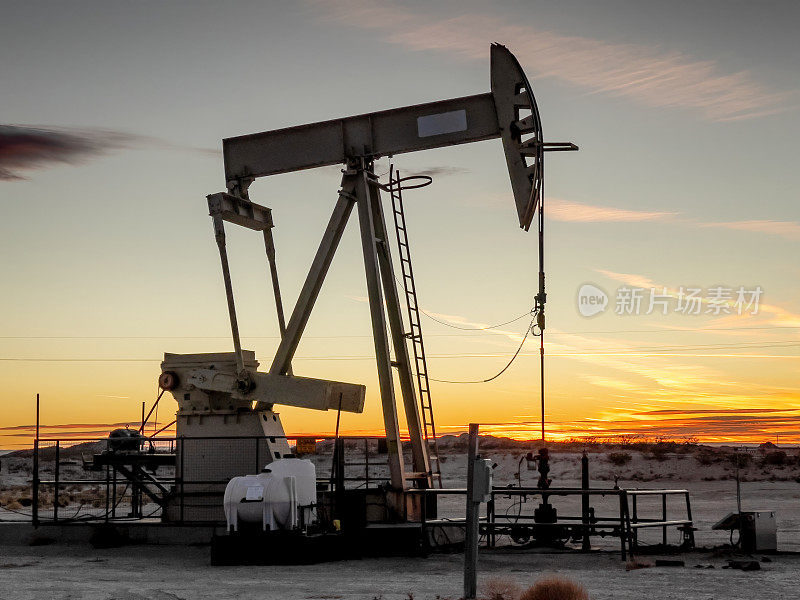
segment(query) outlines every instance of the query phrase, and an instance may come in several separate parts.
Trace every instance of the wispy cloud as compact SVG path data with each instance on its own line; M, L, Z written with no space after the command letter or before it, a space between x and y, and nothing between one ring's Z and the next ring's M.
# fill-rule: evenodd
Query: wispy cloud
M546 217L554 220L572 222L629 222L660 221L673 219L678 213L672 212L643 211L624 209L574 202L556 198L548 198L545 210Z
M51 430L57 430L80 429L86 428L105 429L128 426L132 422L105 423L77 423L55 424L51 425L41 424L39 427L42 432L51 432ZM0 431L35 431L37 425L33 424L26 424L24 425L6 426L0 427ZM138 422L133 423L138 425Z
M699 227L706 227L727 229L760 233L784 237L791 239L800 239L800 223L793 221L753 220L749 221L715 222L698 223Z
M218 155L219 151L201 148L187 148L154 137L138 135L120 131L97 129L86 129L9 125L0 125L0 181L26 180L28 172L51 167L57 164L66 164L75 165L84 163L91 159L121 150L134 148L151 147L190 151L210 155Z
M699 439L703 442L756 443L774 439L778 433L782 443L796 442L800 437L800 428L797 424L800 413L796 408L778 409L744 408L727 411L723 409L711 411L700 410L670 411L668 416L664 415L642 418L639 413L631 413L624 410L607 412L600 418L571 419L564 421L552 419L547 422L548 437L552 439L587 438L610 441L619 441L623 437L629 439ZM482 423L482 432L493 435L499 435L522 439L536 438L540 424L535 416L523 416L510 423ZM457 432L466 428L462 425L442 426L442 430Z
M561 80L591 92L619 96L650 107L692 109L713 121L731 121L758 117L785 111L791 94L773 90L755 80L749 71L726 72L714 61L697 59L683 53L663 51L657 46L613 43L591 38L567 35L516 24L510 20L486 14L467 14L452 18L441 18L389 2L377 2L370 0L347 0L336 2L310 0L319 16L342 24L386 32L383 39L411 50L440 52L466 61L487 61L487 44L500 40L511 48L531 75Z
M604 269L594 269L598 273L626 285L646 289L654 289L661 293L665 293L672 297L678 297L680 293L679 289L663 285L644 275L617 272ZM759 314L764 315L768 319L763 323L780 327L800 327L800 313L796 313L777 305L763 302L759 302L758 308ZM722 324L729 320L735 320L738 316L734 309L732 314L719 317L717 323ZM705 304L709 302L706 298L700 298L701 303ZM729 308L733 307L733 300L728 304Z
M547 218L558 221L585 223L645 222L669 222L686 227L726 229L782 237L792 240L800 239L800 223L793 221L759 220L716 222L699 221L684 217L680 212L651 211L635 210L577 202L556 198L547 198L545 212Z
M428 176L433 178L438 177L444 177L456 175L462 175L471 172L467 168L451 166L432 166L408 173L402 173L401 176L403 177L411 175L416 176Z

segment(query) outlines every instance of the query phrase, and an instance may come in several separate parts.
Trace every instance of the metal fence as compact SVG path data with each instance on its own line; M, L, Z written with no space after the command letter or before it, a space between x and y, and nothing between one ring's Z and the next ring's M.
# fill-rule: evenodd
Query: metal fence
M496 547L498 538L505 536L516 544L541 543L545 545L574 543L586 551L591 548L590 537L608 537L617 539L622 560L644 548L639 535L645 531L658 531L660 540L650 540L644 545L664 548L669 545L668 531L673 528L680 535L675 545L691 550L695 545L690 494L686 489L643 489L553 488L515 487L493 487L484 517L480 519L479 529L488 547ZM571 508L569 500L580 500L579 514L560 514L551 522L531 508L537 507L531 500L537 498L547 505L555 498L568 501L560 509L577 508L577 502ZM423 512L423 527L432 530L464 529L467 525L465 517L427 518ZM413 492L445 498L454 496L463 497L467 492L466 488L452 489L413 490ZM591 498L608 500L602 511L588 505ZM673 501L668 508L668 497L678 500L677 505Z
M143 438L134 448L122 451L109 447L109 440L38 439L33 454L31 518L34 524L100 521L155 520L172 523L224 523L223 504L224 489L232 476L258 473L273 457L267 454L275 438L253 437ZM494 488L480 527L488 546L495 546L499 537L506 536L518 544L535 538L577 543L588 549L588 538L598 536L616 538L623 557L639 548L643 532L659 533L655 542L667 546L669 529L680 533L684 547L694 546L691 501L687 490L661 490L554 488L547 489L513 486ZM384 437L315 437L285 436L289 442L303 441L307 453L300 456L310 459L316 467L320 509L326 511L324 498L342 490L376 489L390 480ZM411 494L422 494L434 502L422 502L421 526L424 530L442 532L464 527L465 488L411 490ZM536 515L534 498L545 502L559 499L558 520L549 524ZM591 509L588 498L594 498Z
M31 518L34 523L157 519L177 524L187 521L217 523L222 520L222 499L225 487L232 476L259 473L272 459L269 448L276 438L252 437L142 438L135 448L115 450L106 439L38 439L34 445L31 484ZM313 451L302 455L313 462L317 471L317 487L320 492L332 491L337 485L342 489L372 488L389 480L384 438L367 436L351 437L311 437ZM290 444L299 440L311 441L307 436L284 436Z

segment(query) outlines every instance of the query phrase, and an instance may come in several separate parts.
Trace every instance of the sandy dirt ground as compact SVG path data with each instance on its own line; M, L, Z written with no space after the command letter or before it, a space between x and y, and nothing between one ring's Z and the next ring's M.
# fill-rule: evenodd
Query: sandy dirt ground
M80 547L48 547L0 548L0 600L74 599L99 600L199 600L203 599L362 600L410 600L458 598L463 588L462 558L459 554L436 555L426 558L395 558L369 559L304 566L244 567L209 567L209 549L194 547L130 547L102 550ZM495 551L481 553L479 590L485 589L486 579L501 578L527 587L543 575L556 573L585 585L593 600L614 599L712 600L796 599L800 568L799 556L776 556L758 571L748 572L722 568L726 561L706 554L685 555L686 567L656 567L627 571L617 555L544 554ZM698 568L694 565L712 565L716 568Z
M86 545L0 546L0 600L55 598L77 598L111 600L241 598L322 600L331 599L395 600L460 598L462 587L462 555L438 553L427 558L381 558L328 563L311 566L211 567L208 547L131 546L99 550ZM654 567L627 571L617 552L618 540L593 538L593 547L602 550L591 554L544 553L512 546L481 552L479 588L490 578L500 578L527 587L544 575L556 573L584 584L593 599L631 599L729 600L763 598L772 600L800 598L800 548L800 470L797 463L768 470L756 463L743 472L743 509L777 511L779 550L790 553L773 556L759 571L745 572L725 568L725 555L707 550L682 555L685 567ZM690 491L698 546L710 549L727 543L728 533L711 531L711 525L736 508L735 487L731 465L722 461L704 465L691 455L672 454L657 460L638 452L631 452L631 460L623 466L613 465L602 452L591 455L592 488L612 488L616 477L625 488L685 488ZM535 485L537 473L520 466L521 452L488 449L484 454L497 462L495 485L507 485L522 480L523 485ZM580 454L555 455L551 474L559 487L579 486ZM465 459L458 452L448 454L443 469L447 487L463 486ZM463 516L463 497L442 497L440 506L442 516ZM24 469L13 473L5 471L0 487L25 484L30 476ZM554 499L560 514L579 514L578 498ZM599 514L615 514L615 496L592 499ZM670 501L670 513L678 517L685 509L680 498ZM642 543L659 542L660 530L642 533ZM661 505L650 507L640 506L640 516L657 516ZM498 511L520 511L520 507L498 499ZM521 510L530 515L539 499L528 502ZM0 510L0 518L26 518L19 514ZM669 540L677 544L679 533L671 527ZM328 460L324 457L314 457L322 471ZM645 556L642 560L652 564L656 556Z

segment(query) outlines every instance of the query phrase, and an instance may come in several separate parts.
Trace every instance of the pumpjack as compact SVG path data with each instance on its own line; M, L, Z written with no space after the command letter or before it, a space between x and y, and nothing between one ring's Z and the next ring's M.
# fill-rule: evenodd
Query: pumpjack
M292 455L275 405L362 413L365 400L365 385L302 377L293 372L292 361L353 208L358 215L388 456L390 479L381 492L388 511L396 519L416 520L421 510L420 494L408 493L415 488L427 489L442 484L435 449L435 433L424 357L416 349L423 342L401 202L392 204L397 231L410 331L405 329L381 191L390 192L395 202L404 184L400 177L382 184L374 172L375 161L382 157L501 138L520 228L528 231L539 208L541 234L545 151L578 150L573 143L543 142L540 116L531 85L515 57L504 45L491 45L491 92L224 139L223 148L226 190L206 197L222 268L234 351L214 354L165 354L159 384L162 390L169 391L177 401L178 470L200 482L222 480L252 472L252 461L237 450L236 438L262 437L258 459L261 465ZM285 320L276 264L272 211L250 199L249 186L259 177L342 164L341 184L333 211L290 317ZM262 372L253 352L242 348L226 247L225 223L262 233L281 335L280 342L268 368ZM183 492L193 494L195 511L182 514L183 521L212 520L222 514L220 488L199 482ZM411 448L411 467L404 462L394 381L397 376ZM544 329L544 277L540 243L540 285L537 299L539 328ZM415 346L413 363L408 350L408 340Z

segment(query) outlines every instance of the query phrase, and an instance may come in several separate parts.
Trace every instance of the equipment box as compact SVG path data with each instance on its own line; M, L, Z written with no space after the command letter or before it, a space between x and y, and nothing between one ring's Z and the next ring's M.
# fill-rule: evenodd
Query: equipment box
M777 551L777 525L774 511L742 511L741 516L740 530L741 538L741 549L747 551L758 551L762 552Z

